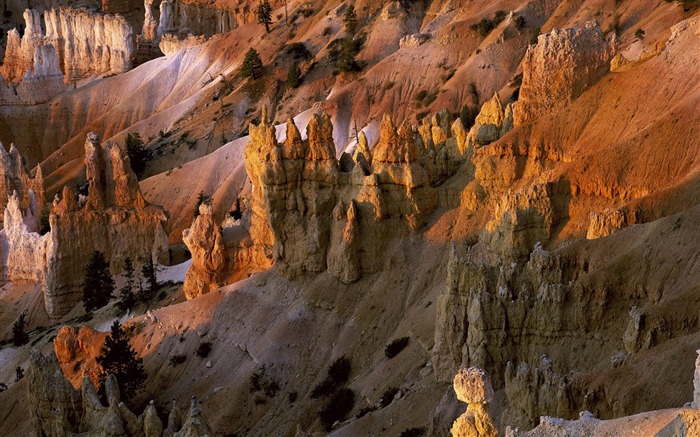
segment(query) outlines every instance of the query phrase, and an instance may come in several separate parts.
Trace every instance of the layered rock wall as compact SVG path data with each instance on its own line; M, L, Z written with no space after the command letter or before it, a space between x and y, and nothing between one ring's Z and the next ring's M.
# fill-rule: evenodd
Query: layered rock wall
M33 191L33 195L36 205L35 218L39 219L39 215L44 204L43 174L40 166L37 166L33 177L29 174L17 148L12 143L9 153L5 150L4 146L0 143L0 208L4 208L8 203L9 198L17 191L19 202L19 210L24 211L30 207L30 191Z
M62 317L81 301L81 288L84 278L84 269L94 251L102 251L110 264L112 273L120 272L127 256L137 264L149 257L158 261L168 255L167 236L162 227L168 216L162 208L146 204L139 190L137 179L129 163L128 157L119 146L101 145L98 135L90 133L86 142L85 166L88 185L88 196L78 196L72 187L64 187L62 200L55 200L49 219L51 231L41 237L37 232L38 214L36 202L32 200L26 214L21 213L19 195L13 194L5 211L5 229L0 235L2 239L2 273L11 279L35 280L42 283L46 310L51 318Z
M44 17L46 29L46 37L58 51L63 73L67 82L73 82L92 75L105 74L114 74L124 72L132 68L132 62L135 55L135 39L132 28L124 18L118 15L102 14L82 9L66 8L58 8L47 11Z
M581 26L565 29L554 29L550 32L539 36L537 44L529 47L523 60L523 79L518 101L513 108L514 123L518 125L526 123L564 106L579 95L586 88L594 83L610 70L610 62L616 53L618 42L617 35L613 32L606 38L598 23L594 21Z

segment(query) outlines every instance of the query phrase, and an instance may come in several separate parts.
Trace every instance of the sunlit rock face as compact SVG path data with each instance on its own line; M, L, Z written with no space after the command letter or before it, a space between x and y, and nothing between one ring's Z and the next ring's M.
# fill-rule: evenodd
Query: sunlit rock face
M264 122L258 126L251 126L251 142L246 150L246 169L254 185L251 202L250 232L254 243L269 248L278 267L291 277L307 272L319 272L327 270L346 283L354 282L364 274L378 271L382 266L381 254L391 238L417 230L438 204L431 182L441 171L435 164L440 158L435 152L436 145L423 145L415 129L406 123L397 129L388 116L382 121L379 142L371 152L362 134L353 162L341 169L336 159L330 118L326 115L313 117L307 129L307 139L303 140L294 123L288 121L286 141L282 144L277 143L273 127ZM445 133L438 148L444 148L448 138ZM458 149L453 139L449 146Z
M113 273L120 272L127 257L137 264L150 257L155 260L165 259L168 253L167 236L162 228L167 217L163 208L146 204L142 196L128 158L119 146L101 145L98 135L90 133L86 142L85 153L86 176L88 183L88 196L78 196L73 187L65 186L61 201L55 200L49 219L51 231L42 236L37 233L39 213L33 192L29 193L30 203L25 213L20 207L20 198L16 192L9 200L5 213L5 228L0 234L2 245L3 275L14 280L31 280L41 282L44 289L44 301L47 312L51 317L62 317L81 301L81 288L84 278L84 269L93 251L103 251Z
M617 51L618 39L614 31L606 38L599 24L595 22L586 22L583 26L564 29L555 29L550 32L539 36L537 44L529 47L523 61L523 79L519 98L513 109L514 124L518 125L526 123L564 106L610 70L610 62Z

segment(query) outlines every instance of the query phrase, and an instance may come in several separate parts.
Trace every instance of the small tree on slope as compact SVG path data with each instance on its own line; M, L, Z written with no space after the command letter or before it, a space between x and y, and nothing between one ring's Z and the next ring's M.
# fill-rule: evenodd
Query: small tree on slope
M241 67L241 75L244 77L249 77L255 80L261 77L263 72L263 64L261 59L258 53L255 49L251 48L246 54L243 63Z
M91 256L85 271L85 277L83 285L83 301L86 311L92 311L105 306L109 301L113 294L115 287L114 281L109 271L109 266L102 252L94 251Z
M101 369L99 380L99 385L102 386L108 375L113 374L116 378L123 399L131 400L138 390L141 385L145 382L147 376L143 367L142 359L136 356L136 353L131 346L126 333L117 319L111 326L111 333L107 337L96 360Z
M271 32L270 31L270 25L272 24L272 20L271 16L272 10L271 6L268 0L264 0L259 3L257 10L258 23L264 24L267 33Z

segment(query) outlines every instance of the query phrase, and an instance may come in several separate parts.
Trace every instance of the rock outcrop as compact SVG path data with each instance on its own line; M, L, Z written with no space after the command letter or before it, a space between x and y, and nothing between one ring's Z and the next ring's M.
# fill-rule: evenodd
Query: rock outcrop
M19 203L19 210L24 211L30 207L30 191L33 192L33 198L39 211L34 211L36 220L40 218L36 213L41 213L41 208L44 204L43 174L40 166L37 166L33 177L29 174L17 148L12 144L8 153L0 142L0 208L4 208L8 203L10 197L17 191Z
M518 99L513 109L514 125L521 125L564 106L574 99L609 71L610 63L616 52L618 43L617 35L613 32L606 38L598 23L594 21L581 26L565 29L554 29L550 32L539 36L537 44L529 47L523 61L523 79Z
M114 74L127 71L132 68L132 60L135 55L135 40L131 26L124 18L118 15L96 13L85 9L65 8L58 8L47 11L44 18L46 29L46 38L54 45L62 62L62 69L67 83L76 81L93 75L106 74Z
M99 332L86 325L82 326L78 329L72 326L64 325L57 333L53 343L56 356L65 376L75 388L79 388L84 377L87 375L94 384L98 383L101 370L100 366L96 363L96 358L99 354L107 334L103 332Z
M185 279L184 290L186 298L192 298L213 290L223 285L228 274L227 267L228 261L223 238L223 229L214 222L211 205L204 203L199 207L199 214L195 219L191 227L183 232L183 241L192 255L192 266L188 271Z
M104 436L150 436L202 437L215 435L202 412L197 400L193 396L188 414L180 427L179 413L174 403L170 416L174 420L168 420L168 427L164 428L152 401L141 415L137 416L122 402L117 381L114 375L109 375L105 382L105 393L108 405L103 405L90 378L84 377L79 391L73 388L63 374L54 354L44 355L33 349L28 374L28 395L32 426L37 436L54 437L77 434L91 437Z
M19 206L19 196L12 195L5 212L6 228L0 235L4 249L2 271L10 278L35 280L42 282L46 311L53 318L63 316L81 301L81 289L85 267L93 251L102 251L110 264L112 273L120 272L127 256L137 263L149 257L157 261L168 255L167 237L162 226L167 219L166 212L160 207L146 204L140 192L135 174L131 168L128 157L119 146L101 145L98 135L90 132L85 145L85 163L88 186L88 197L78 196L72 187L64 187L62 200L55 200L49 219L51 231L41 237L37 232L38 213L35 201L31 203L24 217Z
M499 96L496 92L493 97L484 103L479 113L475 119L475 122L468 134L468 147L477 147L489 144L499 139L512 129L513 125L513 118L512 105L509 103L504 109Z
M21 39L18 30L13 29L8 33L3 64L0 68L0 74L4 80L0 80L0 105L31 105L46 102L65 89L64 78L61 68L59 53L49 39L44 36L41 29L40 14L32 10L25 10L24 14L25 26L25 32Z
M466 412L456 419L450 431L453 437L498 437L498 431L492 420L489 405L494 400L494 392L488 374L482 369L474 367L460 369L454 377L453 386L458 399L468 404Z
M377 271L383 263L381 259L382 250L391 237L419 229L438 203L430 182L440 176L435 163L438 158L417 140L417 132L405 122L398 130L387 116L382 120L379 143L370 151L362 134L350 168L341 169L336 158L332 124L328 115L313 117L307 128L308 140L303 140L294 123L289 121L287 127L287 138L284 144L278 144L273 128L264 121L258 126L251 126L251 142L246 150L246 168L253 185L250 213L250 233L256 245L267 247L281 271L293 277L304 272L319 272L328 270L344 282L353 282L364 274ZM440 145L444 151L447 136ZM453 140L452 145L456 154L458 149Z

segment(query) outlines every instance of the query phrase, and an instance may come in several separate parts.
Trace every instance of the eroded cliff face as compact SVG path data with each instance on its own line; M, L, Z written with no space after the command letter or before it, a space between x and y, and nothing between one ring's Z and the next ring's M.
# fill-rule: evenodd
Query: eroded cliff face
M0 75L5 79L0 81L0 105L20 104L31 105L46 102L64 90L65 86L58 52L53 44L43 35L41 27L41 15L35 10L25 10L24 14L25 26L25 32L21 39L18 31L14 29L8 32L4 61L0 69Z
M307 140L303 140L292 121L288 122L286 141L278 145L273 127L264 122L258 126L251 126L251 142L246 150L246 169L254 185L251 202L251 236L255 244L268 247L278 267L291 277L307 272L329 271L344 282L352 283L364 274L378 271L382 267L381 253L393 238L418 230L436 206L438 199L431 182L441 176L442 167L436 164L450 159L446 150L447 136L445 132L438 146L422 144L415 129L406 123L397 129L388 117L383 119L378 143L371 152L362 133L354 160L342 156L339 164L336 159L330 117L314 116L307 129ZM461 159L453 139L451 144L457 162ZM434 149L442 150L444 154L436 153Z
M4 208L8 203L9 198L17 191L19 202L19 210L24 211L30 207L30 191L32 191L38 211L33 211L36 219L39 219L40 209L44 204L43 174L40 166L36 167L33 178L29 173L17 148L12 143L9 154L0 142L0 208Z
M119 145L111 146L108 141L103 147L97 134L90 133L85 144L85 162L88 191L87 198L77 196L74 190L69 187L64 187L62 199L54 204L50 217L51 233L56 252L55 257L49 261L48 276L50 284L45 293L46 310L52 317L61 316L67 312L81 300L80 291L85 267L93 251L102 251L110 264L110 268L113 273L121 271L124 261L128 257L137 264L148 257L157 260L167 257L168 249L167 236L162 227L167 218L165 211L160 207L146 204L139 189L136 177L129 163L128 157Z
M132 61L135 55L135 40L132 28L124 18L118 15L96 13L89 10L69 8L58 8L47 11L44 16L46 31L46 37L54 46L58 52L66 82L70 83L93 75L122 73L132 68Z
M30 366L27 374L28 382L28 396L32 426L37 435L55 437L80 433L86 436L132 436L143 435L151 437L171 436L182 437L201 437L210 436L214 433L202 413L198 402L193 395L187 414L183 418L174 401L168 421L164 426L152 401L140 416L130 410L122 400L116 378L112 375L108 376L105 382L105 396L107 400L107 406L103 405L92 381L87 376L83 378L80 389L76 390L64 376L55 355L51 352L46 356L35 350L31 353Z
M513 116L515 125L524 124L565 105L594 83L610 69L610 62L616 53L618 42L617 35L613 32L606 38L598 22L592 21L582 26L565 29L554 29L549 33L540 35L536 45L529 47L523 61L523 78L518 101L514 106Z
M55 199L49 218L51 231L43 235L38 235L39 212L33 192L29 191L29 207L23 213L19 195L15 192L9 200L5 213L5 228L0 234L3 242L2 273L11 280L29 280L42 282L45 308L51 318L62 317L81 301L81 287L84 277L84 269L93 251L102 251L110 263L112 273L120 272L127 256L137 264L149 257L155 260L164 259L168 253L167 236L162 227L167 218L164 209L146 203L139 190L137 180L126 155L119 146L101 145L97 134L89 134L85 147L85 162L89 196L78 196L73 187L65 186L62 200Z
M35 10L24 10L26 29L21 39L16 29L9 32L4 60L0 73L5 78L0 83L0 105L32 105L45 102L64 91L67 84L95 75L122 73L132 68L132 61L135 55L135 41L132 29L125 19L119 15L103 14L81 9L59 7L46 11L43 15L46 34L43 33L41 23L42 14Z

